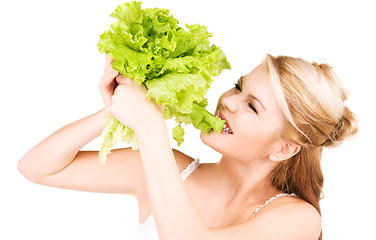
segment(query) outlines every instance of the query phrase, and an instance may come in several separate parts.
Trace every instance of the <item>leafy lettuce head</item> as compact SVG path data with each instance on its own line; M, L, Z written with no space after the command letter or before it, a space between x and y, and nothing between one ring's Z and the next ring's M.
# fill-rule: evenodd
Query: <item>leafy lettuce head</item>
M212 82L212 77L217 76L225 69L230 69L231 67L223 51L218 47L210 44L209 39L212 35L203 24L186 25L187 30L178 26L179 22L170 13L168 9L158 8L151 8L141 9L141 2L134 1L119 5L110 16L118 19L100 37L98 44L98 52L107 54L114 60L111 67L128 78L134 79L137 84L143 84L148 88L147 97L152 98L165 108L164 113L165 119L175 118L178 125L171 131L179 147L183 141L184 130L180 124L192 124L196 128L208 134L214 130L218 132L222 131L224 121L215 117L206 110L207 102L205 96ZM99 154L100 162L105 162L106 156L117 142L132 142L133 149L137 149L137 141L132 130L123 125L110 115L102 133L104 140Z

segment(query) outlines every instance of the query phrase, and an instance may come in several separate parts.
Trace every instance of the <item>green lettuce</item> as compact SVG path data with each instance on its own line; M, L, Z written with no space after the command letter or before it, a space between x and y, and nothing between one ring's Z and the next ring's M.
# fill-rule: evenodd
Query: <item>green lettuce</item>
M214 116L205 109L208 103L205 96L213 80L212 76L217 76L225 69L230 69L231 67L224 53L219 47L210 44L209 39L212 35L203 24L186 25L187 30L178 26L179 22L170 13L168 9L156 8L141 9L141 2L133 2L120 4L110 16L118 19L100 37L97 47L100 53L104 52L114 59L111 67L128 78L134 79L137 84L144 84L147 88L147 97L154 100L164 107L164 115L165 119L175 118L177 125L172 131L173 137L180 146L184 140L184 130L181 123L191 124L208 135L213 131L222 132L224 121ZM99 153L99 161L105 164L106 157L111 151L110 149L119 142L132 143L132 149L138 149L137 140L132 129L125 126L112 116L107 116L107 122L101 134L104 140Z

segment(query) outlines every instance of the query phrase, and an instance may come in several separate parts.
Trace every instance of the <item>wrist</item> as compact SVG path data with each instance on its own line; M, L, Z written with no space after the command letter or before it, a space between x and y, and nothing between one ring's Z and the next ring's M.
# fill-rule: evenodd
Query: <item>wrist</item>
M143 123L140 123L139 128L134 129L134 132L139 143L145 142L145 140L159 141L157 139L165 135L168 137L168 132L165 120L163 116L159 116L156 118L151 119L153 120L147 119L146 118L147 121Z

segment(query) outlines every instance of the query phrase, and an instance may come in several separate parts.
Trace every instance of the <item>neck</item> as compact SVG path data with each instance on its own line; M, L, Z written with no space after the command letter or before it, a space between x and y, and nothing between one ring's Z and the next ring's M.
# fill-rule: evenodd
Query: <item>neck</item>
M265 159L245 162L234 160L222 155L220 162L216 164L218 178L218 186L220 186L220 190L228 197L227 202L229 204L234 204L263 201L276 194L279 191L269 183L268 179L272 171L276 165L276 163Z

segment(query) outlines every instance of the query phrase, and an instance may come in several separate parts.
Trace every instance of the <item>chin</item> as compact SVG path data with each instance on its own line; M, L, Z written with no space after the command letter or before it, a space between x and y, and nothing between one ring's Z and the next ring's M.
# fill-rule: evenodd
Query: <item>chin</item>
M222 134L214 132L208 135L202 132L200 133L200 137L203 143L211 148L217 152L222 154L232 145L222 137L226 137L222 135Z
M214 132L208 135L202 132L201 131L200 136L203 143L217 152L232 159L236 159L239 161L249 161L249 159L260 158L259 154L263 154L253 147L249 147L253 145L248 143L243 139L239 140L238 136L221 133ZM253 144L256 145L258 144Z

